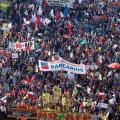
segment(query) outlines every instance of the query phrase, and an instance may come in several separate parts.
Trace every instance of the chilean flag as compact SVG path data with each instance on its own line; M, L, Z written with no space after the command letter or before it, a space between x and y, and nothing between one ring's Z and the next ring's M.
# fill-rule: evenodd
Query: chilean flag
M48 63L46 62L41 62L41 69L47 69L45 70L49 69Z
M28 92L27 94L28 98L35 99L37 98L36 93L32 92Z

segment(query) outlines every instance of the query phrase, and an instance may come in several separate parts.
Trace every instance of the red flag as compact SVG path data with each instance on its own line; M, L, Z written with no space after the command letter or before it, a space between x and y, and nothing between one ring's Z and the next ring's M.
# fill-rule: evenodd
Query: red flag
M70 21L67 25L67 28L69 32L69 35L72 35L73 33L73 26L71 22Z
M47 7L48 6L48 2L45 0L43 0L42 5L43 7Z
M4 50L0 50L0 54L4 54Z
M57 21L61 19L61 15L60 11L56 11L55 14L55 18Z
M39 25L43 25L43 24L39 15L36 16L37 20L36 18L36 24Z

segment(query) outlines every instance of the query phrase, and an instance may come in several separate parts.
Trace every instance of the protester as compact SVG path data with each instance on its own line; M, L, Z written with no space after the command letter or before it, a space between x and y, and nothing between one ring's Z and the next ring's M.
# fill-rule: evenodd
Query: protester
M3 103L0 108L0 117L4 119L6 118L6 107Z
M5 104L10 104L16 107L21 107L26 109L32 106L31 110L41 109L44 110L55 110L63 112L77 112L81 113L88 112L95 114L100 114L101 112L104 114L111 113L109 117L110 120L116 118L116 120L119 119L119 115L120 87L120 68L112 69L107 66L114 62L120 63L120 21L119 17L120 15L119 0L93 0L85 0L81 1L75 0L73 8L63 7L55 7L51 6L44 0L41 6L34 1L27 0L27 1L22 0L18 0L10 4L7 14L8 14L7 22L4 22L4 18L1 18L1 29L0 52L0 94L1 98L7 96L13 99L12 104L7 100ZM40 60L49 61L58 60L59 57L68 61L72 63L79 64L83 64L87 66L91 65L95 65L99 67L93 69L89 67L85 75L77 74L71 76L73 77L68 77L68 73L63 71L50 72L45 72L38 70L38 61Z

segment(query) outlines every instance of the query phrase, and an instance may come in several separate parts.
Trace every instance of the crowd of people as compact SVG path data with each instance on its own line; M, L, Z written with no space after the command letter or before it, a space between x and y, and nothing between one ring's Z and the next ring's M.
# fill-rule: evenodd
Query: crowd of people
M10 4L7 10L5 18L0 18L1 29L0 32L0 72L1 70L0 79L0 94L1 98L5 96L6 99L1 102L1 105L19 106L20 104L31 105L37 106L39 109L46 110L55 110L63 112L74 112L83 113L87 112L95 114L99 114L100 113L105 114L109 112L109 120L119 120L120 118L119 114L120 108L120 69L111 69L107 66L114 62L120 63L120 4L119 0L75 0L73 3L73 8L51 6L44 0L41 5L34 0L16 0ZM50 61L59 59L60 57L72 63L79 64L92 65L96 65L99 67L95 69L88 69L85 75L76 74L72 74L73 77L69 77L68 73L63 71L47 72L41 71L37 69L38 64L38 60ZM21 42L35 41L35 50L24 50L18 51L9 47L10 43ZM61 94L57 100L54 100L55 91L54 90L55 87L61 89ZM48 102L46 104L42 96L46 93L54 97ZM15 58L10 55L16 53L18 56ZM34 95L29 95L25 97L28 92L34 93ZM6 28L4 28L4 24L8 24ZM66 98L63 101L63 97ZM11 101L7 99L8 97Z

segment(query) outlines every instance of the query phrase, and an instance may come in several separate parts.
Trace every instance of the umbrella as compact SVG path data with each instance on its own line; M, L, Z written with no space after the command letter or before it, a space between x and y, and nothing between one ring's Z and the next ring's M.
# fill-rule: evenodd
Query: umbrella
M115 62L108 65L109 68L118 68L119 69L120 68L120 64Z

